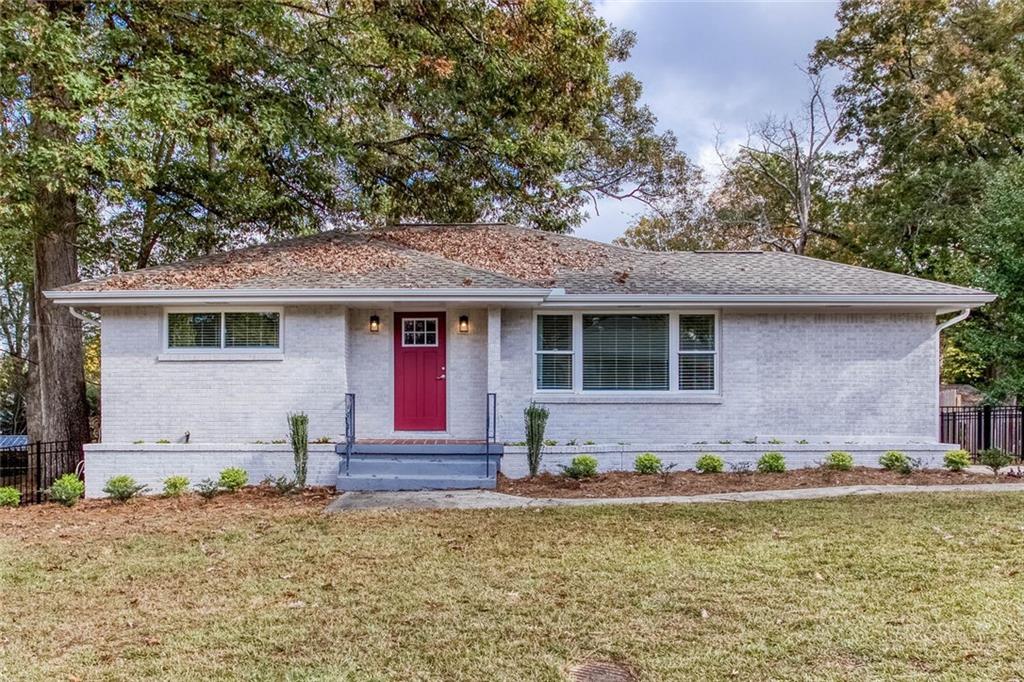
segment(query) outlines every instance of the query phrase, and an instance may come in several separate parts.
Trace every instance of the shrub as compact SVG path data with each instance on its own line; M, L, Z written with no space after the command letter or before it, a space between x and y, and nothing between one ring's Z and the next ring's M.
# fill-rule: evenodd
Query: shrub
M294 461L295 485L300 488L305 486L307 477L308 459L308 416L304 413L300 412L288 415L289 432Z
M84 484L77 475L69 473L62 476L55 480L47 492L50 500L61 504L67 507L74 506L77 502L84 494L85 488Z
M824 467L831 470L840 471L850 471L853 467L853 457L849 452L841 451L833 451L828 454L824 462Z
M138 484L130 475L117 475L109 478L102 490L117 502L125 502L134 497L147 490L147 486Z
M221 489L220 484L216 481L208 478L203 480L195 486L195 489L198 494L206 500L209 500L216 496L220 493Z
M753 469L753 463L749 461L740 461L736 462L730 462L728 465L732 473L743 475L748 475L752 473Z
M219 479L219 486L229 492L235 492L247 484L248 480L248 474L244 469L237 467L230 467L221 471Z
M539 472L542 456L542 450L544 443L544 434L549 415L549 411L545 408L537 405L531 401L530 405L524 409L527 455L530 477L536 476Z
M904 471L909 465L909 461L904 453L900 451L890 450L882 454L879 459L879 463L884 469L892 471Z
M710 453L702 453L698 458L695 465L696 469L701 473L720 473L724 470L725 464L723 458L716 454Z
M971 465L971 458L969 452L961 449L962 450L954 450L946 452L944 456L944 466L954 472L961 471Z
M574 457L569 467L563 467L563 471L565 475L571 478L578 479L592 477L597 474L598 463L595 457L587 455L579 455Z
M642 474L657 474L662 472L663 468L662 460L654 454L648 452L637 456L634 463L634 468L637 473Z
M780 473L784 472L786 468L785 463L784 456L781 452L775 451L770 451L763 454L757 463L757 470L761 473Z
M265 485L272 486L278 493L284 495L294 493L299 487L297 481L290 479L286 476L281 476L277 477L267 476L262 483Z
M989 467L994 473L998 475L1000 469L1010 465L1013 461L1014 457L1010 453L998 448L992 448L983 450L978 453L978 461L981 465Z
M20 504L21 494L19 490L13 487L5 486L0 488L0 507L16 507Z
M169 497L177 497L187 490L189 484L189 480L186 476L175 475L169 477L164 480L163 489L165 495Z

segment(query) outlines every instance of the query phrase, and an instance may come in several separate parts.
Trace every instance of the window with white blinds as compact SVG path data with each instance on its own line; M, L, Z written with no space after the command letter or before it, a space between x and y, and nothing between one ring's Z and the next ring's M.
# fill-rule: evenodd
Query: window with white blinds
M594 391L620 391L669 390L669 315L594 315L584 314L582 318L582 363L583 389Z
M716 391L717 360L716 319L714 315L679 315L679 391Z
M176 350L259 349L280 349L280 311L224 311L204 312L168 312L166 317L167 339L167 348Z
M542 315L537 317L536 360L536 378L538 390L571 390L573 386L573 315Z

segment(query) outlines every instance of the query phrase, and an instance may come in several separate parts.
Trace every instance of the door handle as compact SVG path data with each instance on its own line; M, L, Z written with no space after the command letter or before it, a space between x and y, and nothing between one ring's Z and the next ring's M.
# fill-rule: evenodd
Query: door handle
M442 374L435 379L439 380L443 380L446 378L446 374Z

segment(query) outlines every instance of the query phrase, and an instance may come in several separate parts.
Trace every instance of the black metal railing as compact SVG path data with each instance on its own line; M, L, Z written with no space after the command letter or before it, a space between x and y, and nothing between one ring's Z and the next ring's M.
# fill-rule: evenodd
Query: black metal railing
M998 448L1013 454L1019 459L1024 455L1024 406L996 406L977 406L942 407L940 413L940 442L956 443L973 455L984 449Z
M22 504L32 504L46 501L46 491L56 479L65 474L71 473L81 476L84 460L82 445L78 443L57 441L55 442L34 442L23 445L0 448L0 487L14 487L20 491Z
M345 476L349 475L350 460L352 455L355 443L355 420L356 398L355 393L345 393L345 439L344 470Z

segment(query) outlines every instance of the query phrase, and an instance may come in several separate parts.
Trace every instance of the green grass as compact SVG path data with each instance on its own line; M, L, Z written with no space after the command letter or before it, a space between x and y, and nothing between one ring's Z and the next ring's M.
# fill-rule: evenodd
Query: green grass
M0 676L2 680L139 679L561 680L568 666L587 659L623 661L644 679L745 680L1009 679L1024 677L1024 574L1024 496L934 494L783 503L410 513L364 513L324 517L315 502L281 502L270 508L244 502L242 494L210 505L151 501L100 510L12 511L0 515Z

